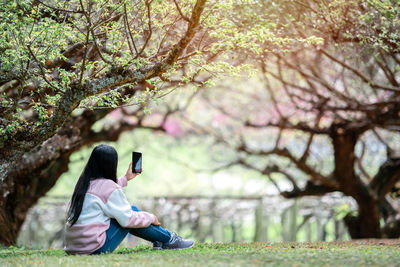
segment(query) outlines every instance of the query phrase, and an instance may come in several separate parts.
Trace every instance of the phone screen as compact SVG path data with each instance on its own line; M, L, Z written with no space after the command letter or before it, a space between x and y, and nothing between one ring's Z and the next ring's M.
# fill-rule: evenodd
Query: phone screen
M142 153L138 152L132 152L132 172L135 173L141 173L142 171Z

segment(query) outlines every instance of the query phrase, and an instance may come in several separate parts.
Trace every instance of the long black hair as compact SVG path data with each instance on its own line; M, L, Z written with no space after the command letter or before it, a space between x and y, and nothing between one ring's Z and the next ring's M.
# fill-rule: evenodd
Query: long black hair
M116 175L118 160L118 155L115 149L111 146L102 144L102 145L96 146L93 150L87 163L76 185L71 199L69 208L68 213L68 221L71 226L76 223L81 213L85 195L90 185L90 181L100 178L104 178L109 179L116 182Z

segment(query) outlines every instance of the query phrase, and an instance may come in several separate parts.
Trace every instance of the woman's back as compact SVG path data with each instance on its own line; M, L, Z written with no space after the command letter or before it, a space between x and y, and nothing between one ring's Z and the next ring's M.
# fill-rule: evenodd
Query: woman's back
M66 223L65 232L65 248L66 252L71 253L85 254L90 253L98 249L104 244L106 235L105 233L109 226L110 217L105 214L104 209L108 199L112 192L118 189L119 185L108 179L97 179L91 181L89 188L85 196L81 213L75 224L71 226L69 222Z

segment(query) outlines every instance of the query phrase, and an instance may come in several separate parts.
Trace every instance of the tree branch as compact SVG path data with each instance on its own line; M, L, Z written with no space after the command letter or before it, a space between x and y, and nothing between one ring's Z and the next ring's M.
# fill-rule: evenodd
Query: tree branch
M118 69L112 69L101 78L89 81L80 87L79 83L66 92L54 111L52 116L43 128L39 129L38 135L32 140L34 144L38 144L40 140L44 140L53 135L57 129L57 128L61 126L72 111L78 106L80 101L86 98L125 84L132 83L139 83L162 74L178 59L195 34L195 31L198 26L201 15L204 9L206 0L198 0L195 5L192 11L192 15L185 34L178 43L173 46L166 59L152 66L148 66L141 69L134 70L117 68ZM83 75L79 78L82 79Z
M326 56L333 61L341 65L352 72L356 75L364 82L370 86L372 88L377 89L381 89L390 91L398 93L400 93L400 88L398 87L385 86L381 84L377 84L375 83L365 75L356 69L347 64L343 61L339 60L338 58L331 55L325 50L322 48L319 50Z
M174 0L175 5L180 15L185 21L190 22L190 19L182 13L182 11L178 4L176 0Z
M294 189L291 191L285 191L280 194L286 198L296 198L306 196L321 196L326 194L327 193L333 192L338 190L337 188L331 187L324 185L317 185L310 181L307 181L305 188L301 189Z
M380 166L378 173L374 177L368 186L376 195L381 200L385 195L391 191L391 190L400 179L400 158L388 158L386 162Z
M286 119L281 119L278 123L274 123L270 122L263 124L257 124L247 121L246 120L245 126L252 128L260 128L273 127L283 129L298 130L314 134L329 134L329 128L325 127L323 128L316 126L318 127L312 127L307 124L308 123L300 122L296 124L293 124Z
M149 0L145 0L145 4L147 9L148 27L148 31L149 31L148 35L141 49L136 55L134 58L135 59L136 59L142 54L148 43L152 35L152 31L151 16L151 1ZM133 42L133 39L132 40Z

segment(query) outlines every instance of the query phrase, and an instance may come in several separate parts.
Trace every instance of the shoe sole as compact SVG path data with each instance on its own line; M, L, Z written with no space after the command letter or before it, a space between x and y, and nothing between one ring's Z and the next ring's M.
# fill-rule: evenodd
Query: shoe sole
M177 250L191 248L194 246L195 242L193 242L193 244L191 246L182 248L161 248L164 250Z

